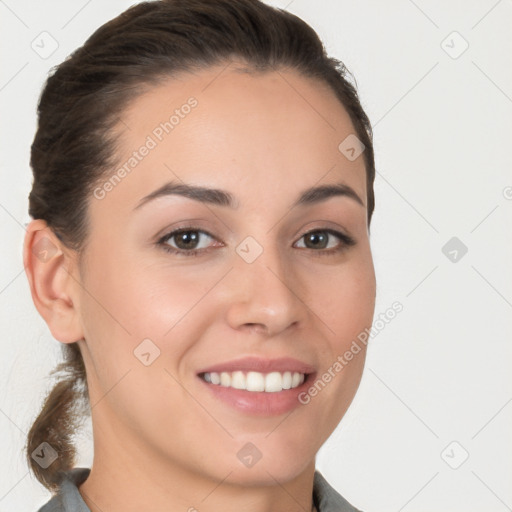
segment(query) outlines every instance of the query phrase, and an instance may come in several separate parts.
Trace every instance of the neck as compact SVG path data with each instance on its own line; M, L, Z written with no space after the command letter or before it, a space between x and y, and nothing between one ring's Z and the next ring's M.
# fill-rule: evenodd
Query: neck
M308 512L315 509L312 504L314 472L314 459L298 474L291 478L282 479L276 478L261 466L257 475L256 466L248 471L254 470L254 479L247 479L247 469L235 466L223 475L209 475L201 472L201 468L188 468L185 461L170 460L142 445L135 435L131 438L121 435L105 436L106 432L101 432L102 436L95 436L94 449L95 456L89 477L78 489L91 512L126 512L138 510L150 510L154 512L184 511L191 512L237 511L252 512Z

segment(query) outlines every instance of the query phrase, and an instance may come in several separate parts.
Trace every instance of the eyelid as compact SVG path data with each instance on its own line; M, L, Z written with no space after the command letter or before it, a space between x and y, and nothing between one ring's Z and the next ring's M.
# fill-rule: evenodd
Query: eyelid
M190 230L204 231L207 235L213 236L206 228L202 227L205 223L207 224L211 224L203 218L191 218L186 220L175 222L169 225L158 231L156 235L154 235L153 240L158 241L168 235L173 234L177 231Z

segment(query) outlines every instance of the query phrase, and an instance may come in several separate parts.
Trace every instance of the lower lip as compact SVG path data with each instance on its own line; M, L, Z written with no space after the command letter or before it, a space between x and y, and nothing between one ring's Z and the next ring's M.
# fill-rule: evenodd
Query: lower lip
M299 394L307 390L314 378L314 374L308 374L301 385L292 389L275 392L254 392L208 383L198 376L200 380L210 391L215 397L243 413L265 416L270 416L283 414L291 411L297 407L302 405L298 398Z

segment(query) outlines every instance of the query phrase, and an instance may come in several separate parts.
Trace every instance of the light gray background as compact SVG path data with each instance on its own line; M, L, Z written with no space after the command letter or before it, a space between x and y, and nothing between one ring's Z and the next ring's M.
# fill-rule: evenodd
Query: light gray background
M398 0L387 1L277 0L268 3L297 13L318 31L330 54L342 60L355 75L362 102L374 126L377 173L375 184L376 208L370 232L378 283L376 317L398 300L405 308L371 341L363 381L350 411L317 456L319 470L347 499L366 511L512 511L512 380L511 376L512 250L510 222L512 214L511 136L512 132L511 0L454 1ZM133 4L129 1L72 0L30 1L0 0L1 37L0 228L3 261L0 267L1 388L0 421L3 461L0 465L0 511L35 510L50 497L29 473L22 454L25 435L51 383L46 377L60 357L60 348L33 307L20 256L30 187L29 149L34 135L36 103L48 71L82 43L98 27ZM455 236L469 249L453 263L441 250ZM59 44L55 52L43 59L30 45L52 48L40 33L46 30ZM91 465L90 424L82 437L80 465Z

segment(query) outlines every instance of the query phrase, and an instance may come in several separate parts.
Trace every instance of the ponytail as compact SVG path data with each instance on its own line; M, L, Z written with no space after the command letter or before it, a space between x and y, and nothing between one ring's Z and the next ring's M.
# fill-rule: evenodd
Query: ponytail
M73 439L88 408L89 401L84 362L77 343L63 345L64 362L59 363L49 375L61 374L57 382L45 398L41 411L35 420L27 436L26 454L29 467L42 485L55 494L65 471L69 471L74 465L76 452Z

